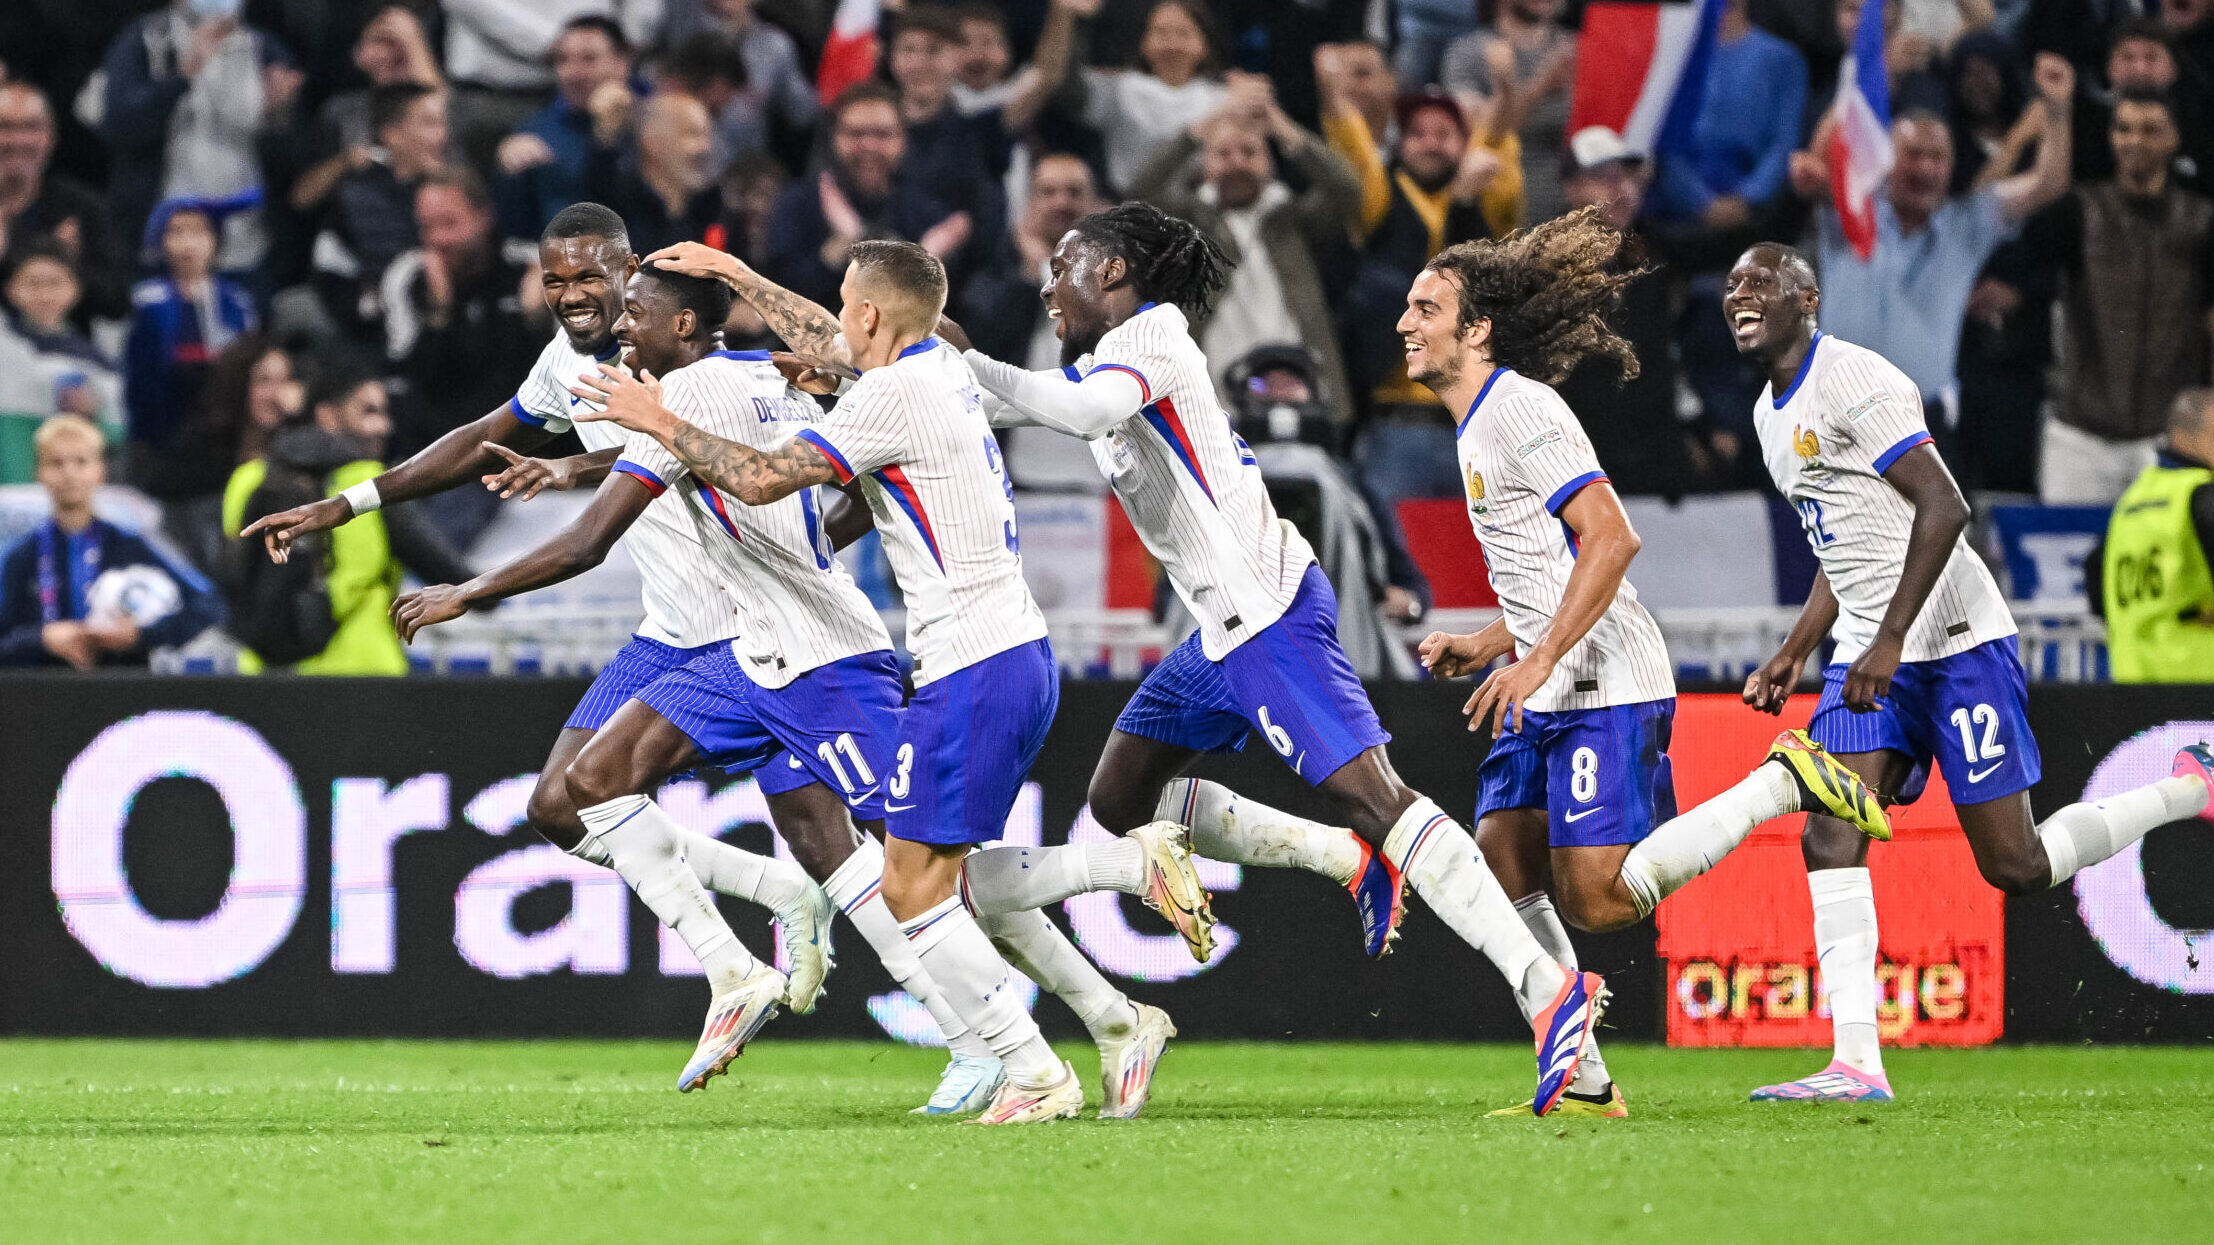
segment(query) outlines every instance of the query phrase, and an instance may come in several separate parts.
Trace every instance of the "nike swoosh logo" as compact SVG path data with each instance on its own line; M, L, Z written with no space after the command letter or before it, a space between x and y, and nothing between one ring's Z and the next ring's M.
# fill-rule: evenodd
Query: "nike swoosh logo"
M1978 783L1995 771L2004 766L2005 760L1992 765L1981 771L1971 770L1968 777L1971 784Z
M886 807L887 812L898 811L907 811L912 809L917 806L910 804L894 804L887 802Z
M863 791L846 797L850 806L859 807L862 802L870 798L876 794L877 788L873 786Z
M1579 812L1564 815L1563 822L1572 824L1600 811L1606 806L1597 806Z

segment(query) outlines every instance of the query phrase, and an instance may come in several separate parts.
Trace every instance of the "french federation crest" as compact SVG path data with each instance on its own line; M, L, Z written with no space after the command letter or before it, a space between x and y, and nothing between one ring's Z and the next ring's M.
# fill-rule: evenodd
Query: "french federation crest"
M1488 514L1488 507L1485 502L1486 490L1484 479L1479 471L1472 467L1468 471L1466 485L1470 508L1475 514L1482 515Z
M1812 429L1795 425L1792 441L1793 450L1802 461L1802 469L1810 473L1820 473L1827 469L1818 457L1821 449L1818 434Z

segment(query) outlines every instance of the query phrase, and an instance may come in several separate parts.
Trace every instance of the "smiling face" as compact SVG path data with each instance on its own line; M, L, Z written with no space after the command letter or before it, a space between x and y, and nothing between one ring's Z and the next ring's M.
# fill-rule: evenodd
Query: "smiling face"
M567 30L556 40L552 50L552 61L558 91L564 101L576 108L584 108L594 92L605 83L622 81L629 74L630 60L617 49L604 31L586 27Z
M894 105L880 99L851 102L835 119L832 136L833 157L853 189L868 196L889 195L892 182L905 152L905 132Z
M2162 171L2177 152L2180 142L2177 128L2167 107L2157 102L2124 98L2116 103L2110 122L2109 137L2119 180L2127 187L2148 187L2158 180Z
M1155 6L1148 16L1140 46L1140 58L1152 75L1173 86L1180 86L1195 76L1209 54L1209 46L1204 32L1189 10L1172 1Z
M620 284L636 270L636 258L615 239L588 236L543 240L540 252L541 278L545 299L575 351L596 355L604 351L613 337L613 326L621 311Z
M1417 184L1427 190L1435 190L1451 180L1467 147L1467 134L1445 108L1425 107L1414 112L1407 119L1400 141L1399 162Z
M1236 124L1221 124L1211 128L1202 153L1202 171L1205 181L1216 189L1221 207L1232 210L1244 209L1254 203L1274 176L1273 163L1265 135L1257 128Z
M2107 67L2109 81L2116 90L2141 90L2166 91L2174 86L2178 73L2173 55L2166 45L2151 38L2122 38L2109 52Z
M642 270L627 281L621 314L613 330L623 350L622 363L634 372L649 370L656 376L665 375L690 361L687 343L696 334L698 317L693 311L678 308L676 297L662 281Z
M1460 329L1460 290L1452 278L1436 270L1425 270L1417 276L1407 296L1407 309L1396 325L1404 343L1406 367L1410 379L1439 393L1459 382L1470 363L1484 361L1483 346L1489 340L1490 321L1480 320L1465 332Z
M1063 235L1050 261L1050 273L1040 292L1062 344L1062 366L1068 366L1097 347L1100 338L1113 327L1115 304L1110 292L1127 287L1128 265L1121 256L1110 254L1109 249L1073 230Z
M963 40L959 53L959 77L963 85L982 91L1006 77L1011 61L1011 54L1004 29L999 23L972 13L963 17L960 24Z
M1820 304L1820 293L1776 247L1758 245L1746 251L1725 279L1723 307L1737 350L1767 364L1812 335L1812 320Z

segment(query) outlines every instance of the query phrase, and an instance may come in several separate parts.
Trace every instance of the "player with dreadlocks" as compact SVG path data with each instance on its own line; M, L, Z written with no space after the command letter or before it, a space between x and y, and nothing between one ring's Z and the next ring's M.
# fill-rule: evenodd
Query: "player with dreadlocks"
M1388 950L1401 914L1403 880L1502 971L1535 1030L1539 1069L1535 1113L1552 1110L1576 1072L1604 1003L1600 978L1565 968L1539 946L1461 825L1398 778L1383 747L1388 738L1339 644L1334 593L1305 538L1275 514L1254 457L1217 403L1210 369L1189 327L1225 283L1227 262L1199 228L1142 203L1127 203L1079 221L1058 243L1042 295L1063 342L1061 371L1035 373L968 351L971 369L1003 405L994 421L1049 427L1086 439L1147 549L1158 559L1202 626L1150 673L1116 723L1090 784L1090 809L1102 825L1121 834L1160 819L1185 824L1198 854L1245 864L1302 867L1330 877L1353 892L1372 956ZM1119 885L1138 858L1128 838L1105 843L977 853L965 865L962 893L980 914L1028 908ZM1251 732L1347 812L1351 831L1295 818L1183 773L1201 753L1240 749ZM1212 954L1211 914L1202 909L1172 916L1200 960Z
M1467 701L1471 730L1490 723L1494 740L1479 772L1476 837L1536 940L1563 964L1577 963L1553 898L1571 922L1589 931L1620 928L1645 917L1660 899L1716 863L1762 821L1803 809L1827 812L1874 837L1889 838L1888 823L1865 787L1799 731L1786 731L1749 778L1678 818L1667 753L1674 707L1673 673L1660 632L1625 576L1640 543L1579 422L1553 388L1588 354L1609 357L1634 376L1636 356L1605 320L1639 270L1614 264L1622 236L1587 209L1496 241L1455 245L1435 257L1413 283L1400 324L1410 378L1431 388L1458 418L1458 451L1471 518L1503 616L1478 634L1431 633L1420 645L1424 665L1441 678L1473 673L1512 653L1518 660L1490 675ZM1594 1044L1563 1103L1566 1113L1621 1117L1628 1110Z

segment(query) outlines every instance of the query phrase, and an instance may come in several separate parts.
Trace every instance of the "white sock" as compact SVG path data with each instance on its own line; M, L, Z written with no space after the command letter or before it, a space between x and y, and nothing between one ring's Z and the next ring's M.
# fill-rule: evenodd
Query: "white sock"
M1350 884L1361 859L1360 847L1351 830L1304 819L1241 796L1216 782L1180 777L1167 783L1155 813L1156 819L1175 821L1188 827L1194 853L1208 858L1241 865L1300 868L1329 877L1342 885Z
M1005 960L1072 1009L1097 1042L1126 1037L1138 1021L1134 1005L1072 943L1048 916L1035 908L1023 911L980 918L978 922Z
M599 851L663 924L675 930L695 955L716 991L728 990L759 967L759 963L735 937L678 847L680 827L644 795L630 795L580 810L579 815L588 832L578 854L596 839Z
M1799 810L1801 796L1796 784L1782 766L1763 763L1735 786L1658 827L1628 853L1619 875L1642 915L1649 915L1659 901L1716 865L1760 823Z
M1514 907L1533 936L1546 953L1565 968L1575 972L1580 966L1569 936L1548 895L1541 890L1514 902ZM1571 1087L1572 1092L1595 1095L1605 1093L1610 1079L1595 1034L1580 1063L1577 1075Z
M811 880L796 863L746 851L721 840L678 826L677 844L701 885L712 892L752 902L779 914L797 905ZM611 869L613 864L597 840L589 836L571 854Z
M1814 913L1814 926L1823 986L1827 991L1833 1026L1834 1058L1866 1073L1883 1074L1877 1021L1876 978L1878 928L1869 869L1861 867L1809 871L1808 878Z
M993 915L1042 907L1084 893L1113 890L1136 895L1145 893L1143 846L1134 839L1118 838L1106 842L1045 847L996 847L973 852L965 860L959 889L973 913Z
M1041 1087L1059 1082L1063 1074L1061 1064L1022 1005L1022 992L1015 987L1012 971L1000 957L957 895L900 925L923 965L954 1010L1004 1064L1010 1077L1025 1087Z
M1383 853L1401 871L1407 884L1467 943L1489 957L1515 991L1518 1005L1526 1019L1551 1002L1564 983L1563 969L1549 957L1524 924L1467 832L1424 796L1410 805L1388 833Z
M2094 803L2078 803L2061 808L2036 828L2049 862L2052 886L2061 884L2081 869L2103 861L2157 827L2191 817L2207 803L2205 783L2196 777L2172 776Z
M966 1026L931 979L882 897L883 847L875 840L864 835L862 844L823 884L826 892L874 950L887 971L904 990L927 1008L953 1053L988 1058L993 1057L990 1048Z

